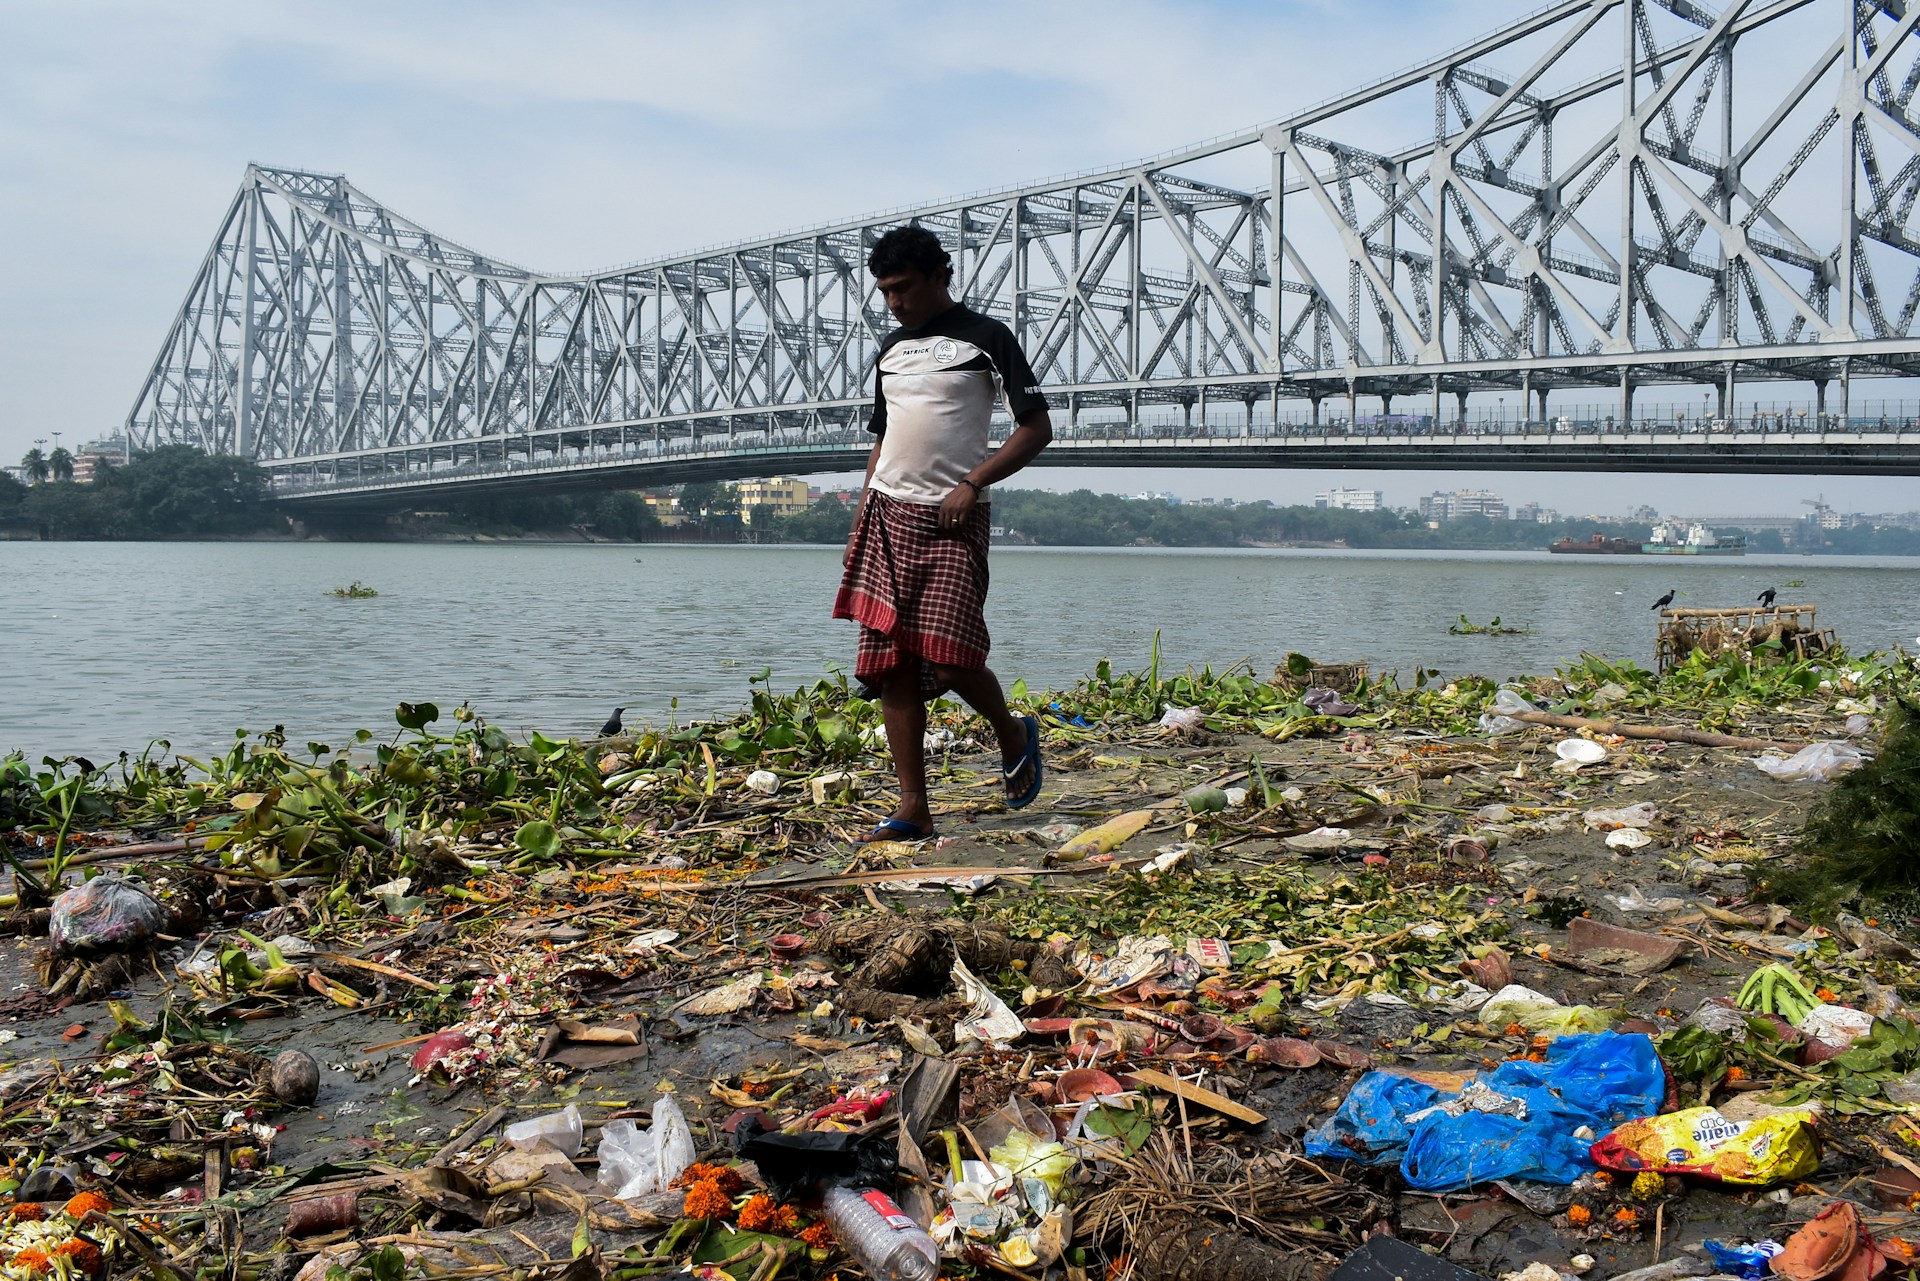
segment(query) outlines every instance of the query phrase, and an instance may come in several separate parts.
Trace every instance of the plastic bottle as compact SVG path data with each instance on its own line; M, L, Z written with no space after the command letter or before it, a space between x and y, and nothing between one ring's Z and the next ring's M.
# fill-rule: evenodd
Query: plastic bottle
M826 1192L823 1204L824 1217L847 1252L874 1281L934 1281L939 1275L939 1247L887 1194L874 1189L835 1187Z

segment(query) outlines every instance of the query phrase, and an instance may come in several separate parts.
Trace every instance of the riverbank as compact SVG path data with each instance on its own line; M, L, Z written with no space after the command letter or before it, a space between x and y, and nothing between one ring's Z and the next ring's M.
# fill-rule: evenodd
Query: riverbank
M741 1113L798 1124L824 1110L856 1128L904 1099L935 1184L947 1166L946 1130L969 1159L1013 1130L1077 1116L1068 1069L1088 1062L1119 1092L1065 1156L1069 1264L1093 1275L1128 1253L1142 1281L1179 1274L1158 1253L1155 1207L1265 1204L1256 1220L1210 1226L1220 1276L1260 1276L1281 1248L1310 1276L1381 1227L1489 1276L1532 1261L1601 1278L1729 1236L1784 1236L1821 1193L1863 1196L1894 1134L1885 1093L1915 1054L1856 1071L1792 1064L1778 1042L1686 1029L1775 958L1834 1003L1884 1010L1919 994L1898 902L1874 911L1892 937L1761 905L1755 893L1789 863L1807 810L1836 784L1778 781L1754 766L1757 751L1480 722L1496 691L1485 680L1383 687L1332 667L1281 678L1108 673L1027 701L1044 721L1048 783L1033 809L1006 811L990 746L957 710L936 715L936 843L849 845L890 803L876 709L831 682L783 696L756 685L742 715L594 743L511 738L462 710L402 704L376 758L253 738L196 771L156 757L64 783L15 763L0 774L8 852L41 885L102 869L139 879L170 908L155 967L101 959L36 968L44 913L17 911L6 1074L19 1094L0 1142L20 1167L70 1149L69 1102L115 1137L74 1171L110 1196L135 1247L186 1276L205 1266L275 1275L332 1242L395 1240L423 1264L488 1268L584 1258L569 1275L666 1275L687 1258L726 1259L740 1281L783 1253L783 1276L853 1271L786 1236L806 1223L705 1196L695 1221L684 1193L610 1201L598 1191L600 1136L672 1089L704 1160L727 1163ZM1681 1097L1749 1111L1770 1089L1814 1096L1825 1153L1784 1202L1701 1181L1489 1185L1440 1199L1404 1196L1391 1170L1297 1156L1372 1066L1443 1082L1531 1055L1555 1062L1554 1035L1599 1027L1654 1036ZM1699 664L1664 679L1597 661L1518 688L1555 709L1781 742L1876 740L1893 696L1920 683L1911 661L1897 656L1813 668ZM587 1137L573 1162L511 1153L504 1124L575 1105ZM949 971L954 948L1015 1016L998 1051L955 1031L968 1003ZM322 1071L311 1107L287 1107L254 1073L288 1048L311 1054ZM1042 1224L1030 1211L996 1230L995 1269L1043 1274L1005 1233ZM1487 995L1511 981L1542 995L1489 1015Z

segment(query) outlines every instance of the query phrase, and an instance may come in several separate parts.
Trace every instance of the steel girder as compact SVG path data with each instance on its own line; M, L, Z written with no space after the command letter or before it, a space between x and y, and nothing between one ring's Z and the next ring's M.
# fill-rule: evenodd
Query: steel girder
M126 422L136 446L178 442L255 457L295 488L462 474L603 454L616 466L653 452L770 449L839 440L864 415L875 348L891 323L864 273L865 251L885 228L915 219L955 250L958 290L969 304L1012 325L1068 421L1139 420L1143 407L1174 405L1205 434L1224 413L1278 417L1282 401L1334 399L1351 422L1357 396L1410 397L1441 422L1444 398L1506 389L1544 398L1558 388L1611 389L1629 422L1635 385L1685 381L1718 387L1724 408L1738 380L1831 378L1920 372L1920 233L1911 224L1920 193L1920 47L1905 0L1737 0L1717 13L1692 0L1565 0L1426 64L1286 119L1141 163L584 276L550 276L485 257L391 212L340 177L251 166Z

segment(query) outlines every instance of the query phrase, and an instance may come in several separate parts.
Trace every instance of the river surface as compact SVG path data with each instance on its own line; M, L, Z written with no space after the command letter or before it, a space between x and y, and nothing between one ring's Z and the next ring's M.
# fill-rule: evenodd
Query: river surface
M628 706L628 722L711 715L742 706L751 674L771 667L777 687L792 689L852 660L854 626L828 618L840 567L837 547L644 545L0 542L0 751L108 757L160 737L193 756L232 742L232 731L285 725L291 742L341 742L357 726L388 733L397 701L469 702L506 730L591 735L617 703ZM1106 656L1119 668L1144 668L1158 629L1164 668L1249 661L1264 676L1289 650L1411 674L1416 666L1500 676L1546 672L1587 650L1653 665L1653 599L1677 587L1679 606L1738 606L1773 585L1784 603L1809 603L1852 649L1915 645L1920 633L1920 559L1783 556L1712 559L1572 557L1537 554L1283 550L1035 549L996 547L988 613L997 672L1039 688L1068 686ZM1446 627L1460 615L1528 626L1530 635L1450 637ZM327 592L356 579L378 590L377 599L333 599Z

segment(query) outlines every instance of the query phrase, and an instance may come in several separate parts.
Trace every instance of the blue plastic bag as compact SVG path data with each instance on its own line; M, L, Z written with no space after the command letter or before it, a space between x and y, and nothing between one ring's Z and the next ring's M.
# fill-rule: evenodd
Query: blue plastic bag
M1784 1249L1781 1243L1768 1239L1744 1245L1732 1245L1706 1239L1702 1244L1719 1272L1724 1275L1743 1278L1747 1281L1760 1281L1770 1275L1770 1259Z
M1565 1185L1595 1166L1589 1154L1592 1139L1573 1136L1583 1126L1599 1134L1626 1120L1657 1114L1665 1098L1666 1072L1648 1036L1607 1032L1556 1038L1544 1061L1512 1060L1478 1080L1492 1092L1525 1101L1527 1119L1471 1110L1455 1117L1438 1111L1411 1123L1406 1118L1456 1097L1405 1077L1379 1072L1364 1075L1332 1118L1307 1136L1309 1155L1384 1164L1397 1158L1409 1186L1424 1191L1449 1191L1509 1177Z
M1309 1157L1352 1160L1371 1165L1397 1164L1405 1153L1410 1134L1403 1118L1448 1097L1436 1088L1405 1076L1375 1070L1361 1077L1333 1116L1307 1134L1305 1146Z

